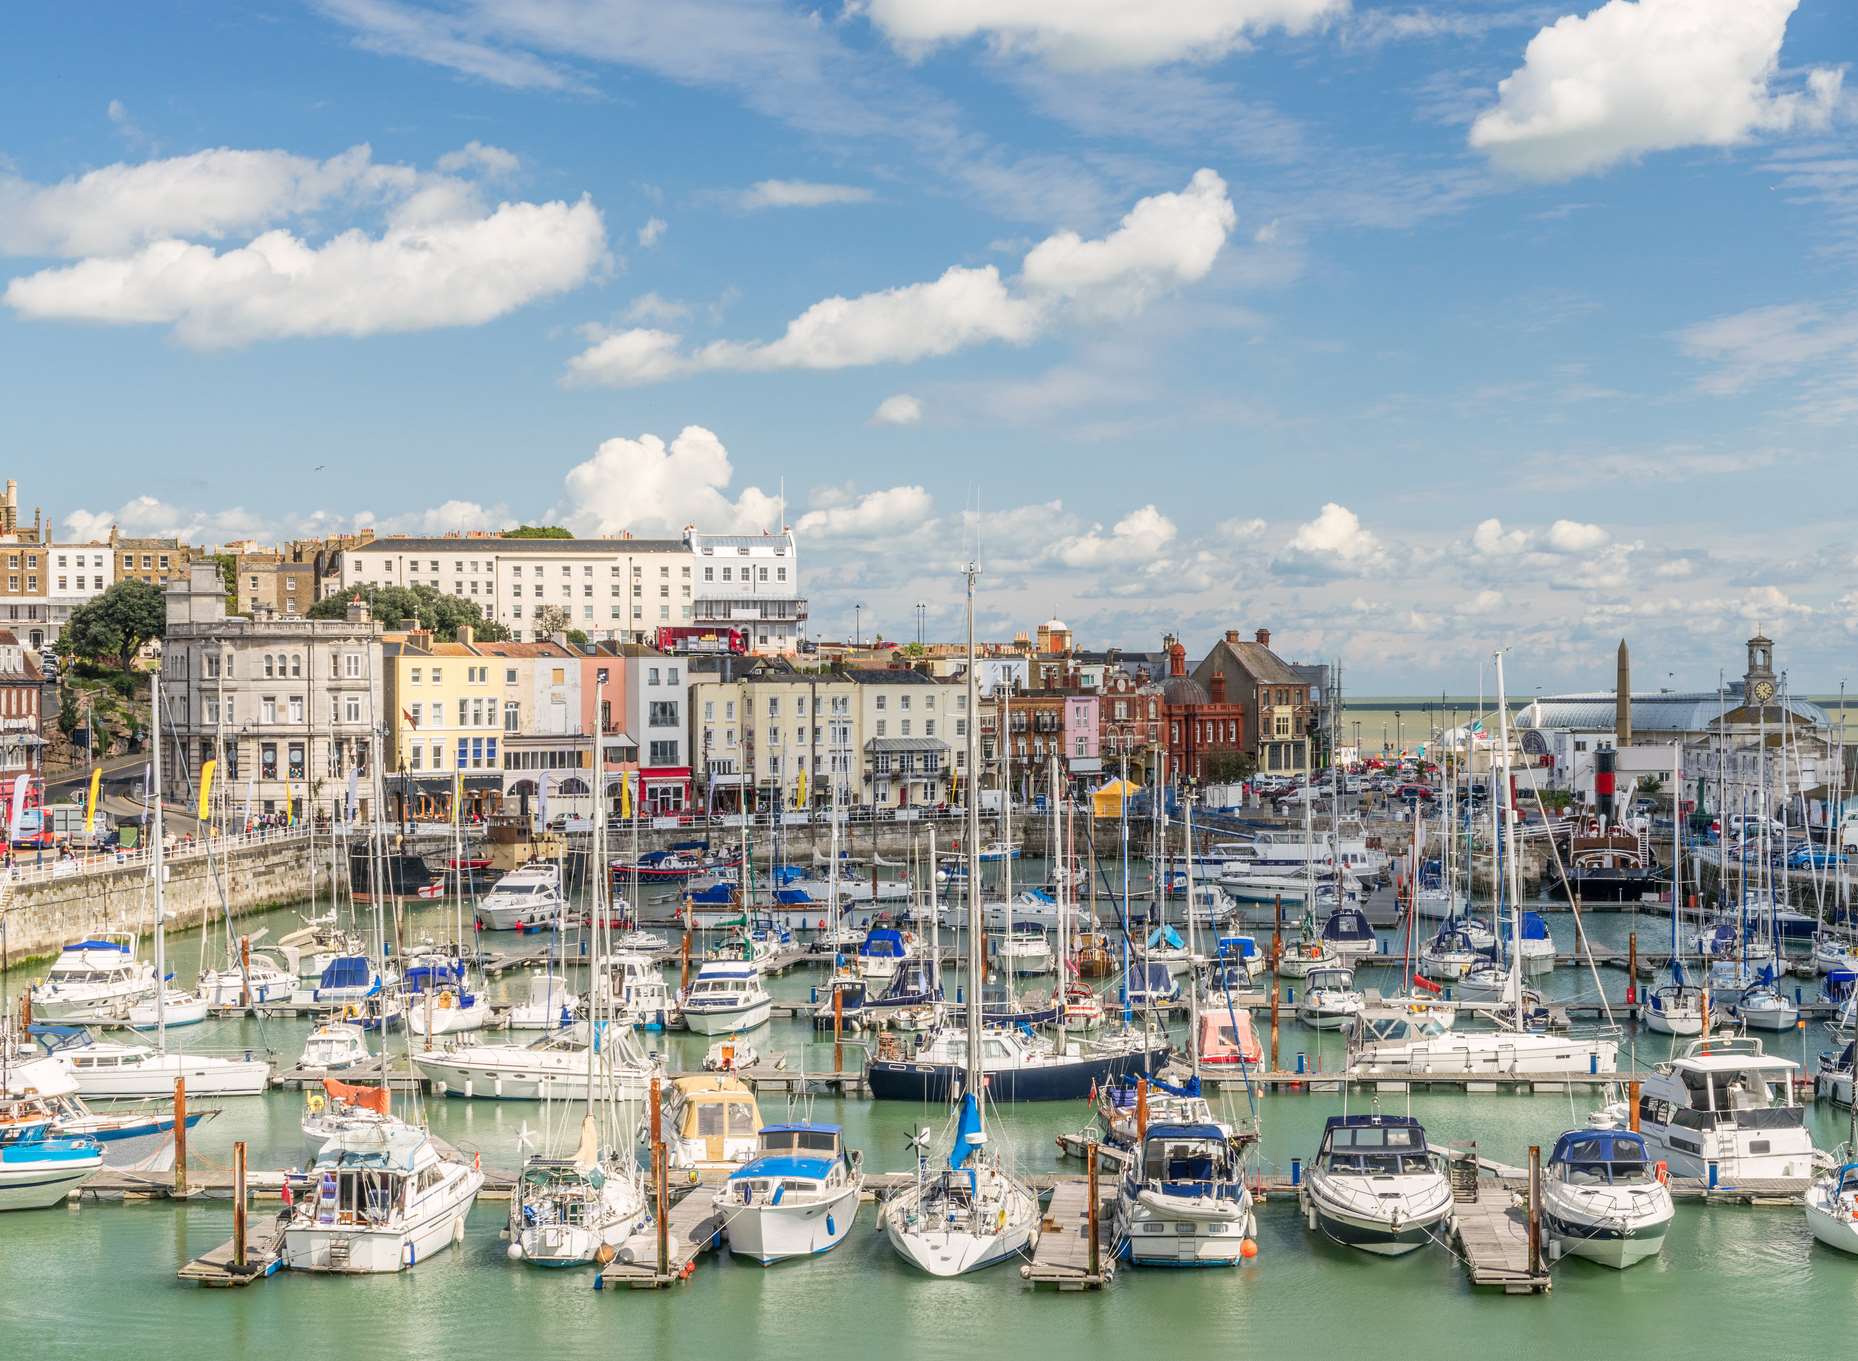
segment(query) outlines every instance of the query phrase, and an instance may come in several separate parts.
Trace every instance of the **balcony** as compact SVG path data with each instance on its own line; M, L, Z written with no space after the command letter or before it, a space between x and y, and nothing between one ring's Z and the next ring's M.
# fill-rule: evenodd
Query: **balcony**
M727 624L765 622L803 622L809 617L806 599L774 597L747 597L743 598L699 598L693 604L693 621L697 624Z

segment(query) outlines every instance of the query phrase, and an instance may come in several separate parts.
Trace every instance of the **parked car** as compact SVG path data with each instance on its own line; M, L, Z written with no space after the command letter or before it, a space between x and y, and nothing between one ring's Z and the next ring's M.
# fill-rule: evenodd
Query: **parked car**
M1436 798L1434 791L1426 785L1415 783L1407 783L1401 785L1394 791L1397 797L1404 801L1411 803L1417 801L1431 801Z

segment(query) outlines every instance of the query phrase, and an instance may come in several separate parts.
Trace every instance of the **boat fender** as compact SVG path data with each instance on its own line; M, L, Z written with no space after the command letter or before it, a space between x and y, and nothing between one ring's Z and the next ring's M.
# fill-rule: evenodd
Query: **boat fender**
M1658 1182L1662 1184L1668 1183L1669 1175L1667 1162L1659 1159L1654 1166L1654 1173Z
M836 1237L836 1226L833 1214L828 1213L826 1220L826 1225L829 1237Z
M481 1152L474 1152L472 1164L474 1171L481 1171Z
M595 1249L594 1258L595 1265L604 1267L611 1263L616 1255L616 1248L610 1243L603 1242Z
M524 1255L524 1250L520 1241L512 1240L506 1250L506 1255L510 1261L520 1261Z
M465 1237L465 1224L462 1216L453 1221L451 1236L453 1246L461 1246Z

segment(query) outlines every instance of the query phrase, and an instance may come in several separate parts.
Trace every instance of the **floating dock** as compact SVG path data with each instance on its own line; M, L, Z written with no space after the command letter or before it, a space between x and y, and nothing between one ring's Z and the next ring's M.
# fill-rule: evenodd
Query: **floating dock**
M1094 1220L1089 1206L1089 1181L1082 1179L1064 1179L1054 1185L1031 1261L1021 1267L1021 1278L1036 1286L1051 1286L1063 1292L1099 1289L1114 1277L1114 1252L1112 1214L1116 1181L1112 1178L1099 1178L1099 1202ZM1091 1232L1094 1223L1096 1231L1096 1251L1092 1253Z
M723 1218L713 1204L711 1190L700 1185L674 1204L667 1218L664 1267L661 1271L657 1226L629 1238L595 1279L595 1288L657 1289L686 1280L702 1255L720 1246Z
M283 1268L284 1220L280 1217L248 1237L242 1263L235 1260L235 1240L229 1240L204 1255L185 1264L177 1273L178 1279L213 1288L242 1287L267 1278Z

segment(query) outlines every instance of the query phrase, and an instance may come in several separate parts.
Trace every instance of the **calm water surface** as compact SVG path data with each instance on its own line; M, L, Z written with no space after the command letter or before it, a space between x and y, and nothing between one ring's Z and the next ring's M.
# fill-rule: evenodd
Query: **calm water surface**
M1512 1298L1471 1289L1459 1264L1442 1248L1388 1261L1337 1247L1305 1231L1289 1198L1260 1209L1260 1256L1235 1272L1123 1271L1106 1292L1063 1296L1029 1291L1011 1267L945 1283L906 1270L863 1212L857 1233L825 1257L766 1269L712 1256L683 1287L659 1292L594 1292L587 1272L544 1272L508 1263L498 1234L506 1206L486 1200L473 1214L466 1244L399 1276L343 1279L285 1274L244 1291L207 1291L175 1281L176 1268L229 1236L229 1207L222 1203L105 1205L0 1216L0 1333L8 1356L673 1357L951 1357L1333 1355L1348 1347L1447 1357L1670 1356L1756 1346L1772 1356L1845 1353L1858 1326L1858 1262L1813 1245L1798 1210L1681 1207L1662 1256L1620 1274L1573 1259L1558 1266L1551 1296ZM1592 1098L1576 1095L1413 1096L1410 1107L1438 1142L1476 1142L1493 1157L1512 1162L1584 1119ZM299 1165L301 1094L232 1101L192 1139L196 1158L224 1166L234 1139L248 1140L254 1166ZM540 1104L432 1100L423 1106L434 1130L495 1166L515 1167L522 1135L547 1138ZM819 1098L813 1118L841 1121L871 1170L906 1169L908 1130L943 1121L943 1109ZM1260 1098L1263 1162L1280 1167L1313 1151L1324 1117L1343 1109L1342 1096L1286 1094ZM993 1126L1025 1171L1079 1168L1058 1158L1053 1138L1088 1121L1079 1103L1012 1107ZM263 1044L294 1063L308 1021L212 1021L175 1036L200 1047ZM761 1049L824 1070L833 1056L806 1024L779 1020L754 1037ZM1299 1050L1326 1069L1340 1063L1340 1038L1302 1030L1286 1015L1282 1036L1285 1063ZM1635 925L1648 946L1669 929L1660 918L1611 915L1589 921L1595 944L1620 947ZM1770 1047L1808 1063L1831 1039L1820 1026L1770 1041ZM707 1041L675 1035L648 1041L667 1048L674 1067L696 1067ZM1592 997L1586 970L1560 969L1545 982L1553 997ZM1822 1148L1842 1140L1846 1115L1827 1107L1809 1117ZM428 906L413 915L407 938L444 933L448 909ZM177 975L191 979L200 953L198 933L172 944ZM800 969L771 984L778 997L803 997L818 970ZM280 912L252 922L280 936L296 919ZM1667 1054L1668 1040L1641 1039L1641 1062ZM1564 949L1574 937L1566 914L1549 914ZM764 1098L764 1118L789 1114L784 1096ZM1602 969L1601 982L1617 998L1624 972ZM1384 1110L1408 1111L1406 1096L1383 1096ZM16 989L41 971L34 968L7 980ZM492 937L494 950L517 949L514 938ZM1364 984L1393 982L1364 970ZM1242 1114L1244 1094L1225 1097Z

